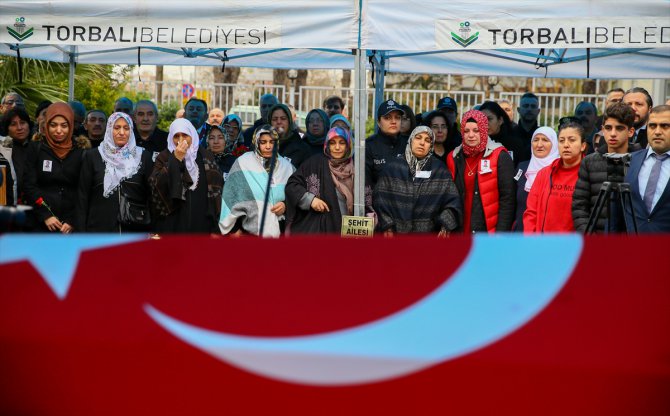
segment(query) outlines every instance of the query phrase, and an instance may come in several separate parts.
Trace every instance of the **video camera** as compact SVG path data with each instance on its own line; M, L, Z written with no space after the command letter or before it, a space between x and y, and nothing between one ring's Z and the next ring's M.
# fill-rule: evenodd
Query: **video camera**
M606 153L604 156L606 160L607 164L607 181L617 183L623 183L631 161L631 157L630 153L626 153L622 154L618 153Z

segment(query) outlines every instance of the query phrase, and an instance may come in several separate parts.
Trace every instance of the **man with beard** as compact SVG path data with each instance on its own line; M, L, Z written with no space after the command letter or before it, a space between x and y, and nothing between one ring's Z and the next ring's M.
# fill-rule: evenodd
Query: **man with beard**
M538 119L541 109L539 103L539 98L533 93L527 92L521 96L517 110L519 115L518 123L514 129L512 134L517 137L521 138L524 146L524 153L527 155L531 155L531 141L533 134L538 127Z
M91 143L91 147L98 147L104 138L106 127L107 115L101 110L91 110L86 113L83 126L87 136Z
M252 149L252 143L255 130L259 127L263 125L268 123L269 115L269 110L278 103L277 97L271 94L265 94L260 97L259 106L260 114L260 118L254 122L254 125L246 129L243 134L244 138L244 144L247 148Z
M623 98L623 102L628 105L631 106L635 114L635 119L634 124L635 130L635 134L632 141L635 143L639 143L642 148L644 148L648 145L646 125L649 117L649 112L653 105L653 101L650 95L646 89L639 87L633 87L626 92Z
M154 160L159 153L167 147L167 143L168 133L158 128L157 129L158 113L157 105L149 100L141 100L136 103L133 113L133 118L135 130L136 145L142 147L152 153L152 160Z
M631 184L631 193L632 205L639 233L649 233L670 232L670 105L660 105L651 110L647 126L649 148L632 154L631 159L631 164L626 177L626 181ZM629 219L627 223L630 232L632 225L631 212L626 212Z
M323 103L323 108L329 118L337 114L342 114L344 110L345 104L342 98L335 95L333 95L326 98Z

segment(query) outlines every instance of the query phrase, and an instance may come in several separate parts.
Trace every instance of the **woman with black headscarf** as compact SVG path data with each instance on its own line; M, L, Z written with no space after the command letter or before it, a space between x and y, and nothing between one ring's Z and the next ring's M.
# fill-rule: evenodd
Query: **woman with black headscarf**
M296 169L306 160L313 155L309 145L302 139L293 121L290 109L285 104L276 104L270 109L268 117L268 123L275 129L279 136L278 149L279 154L289 160L289 161Z
M446 166L432 155L434 138L432 130L426 126L419 126L414 129L405 148L404 157L389 160L376 183L373 194L373 205L378 217L378 229L389 235L397 233L436 233L440 236L445 236L461 226L462 206L456 187Z
M514 161L515 166L524 161L529 159L530 155L526 153L522 140L514 134L513 125L507 114L498 103L491 101L486 101L480 106L479 110L487 116L489 137L496 142L504 146Z
M325 111L318 109L313 109L307 114L306 121L306 130L303 139L311 148L312 155L321 154L323 153L324 145L329 128L329 119Z

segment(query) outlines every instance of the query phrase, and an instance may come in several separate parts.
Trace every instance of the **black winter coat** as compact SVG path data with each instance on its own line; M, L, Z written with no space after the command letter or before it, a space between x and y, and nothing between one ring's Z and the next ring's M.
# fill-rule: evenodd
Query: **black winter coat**
M519 232L523 232L523 215L527 206L527 200L529 193L524 189L527 181L526 174L530 161L525 161L518 164L515 176L517 189L516 196L516 213L512 231Z
M305 142L302 139L297 131L293 131L287 139L280 141L278 151L280 155L288 159L296 169L300 167L301 164L312 156L312 152L310 146Z
M367 138L365 144L365 163L366 181L370 186L374 187L378 179L386 164L391 160L404 157L405 149L408 141L408 137L403 135L396 137L389 136L381 132Z
M46 207L36 205L35 201L41 196L62 223L66 223L74 227L76 224L75 205L83 155L83 149L75 147L62 160L58 158L46 142L35 141L30 143L26 158L24 177L24 190L27 201L33 205L38 230L47 231L44 221L52 215Z
M122 227L118 220L120 196L119 187L107 197L103 197L103 187L105 171L105 164L97 148L85 151L79 182L77 202L77 223L76 230L80 232L96 232L100 233L115 232L128 232L149 231L149 227ZM152 153L148 151L143 151L138 173L120 183L125 195L132 201L145 204L148 208L150 197L148 180L153 168Z
M606 181L623 183L624 177L612 164L608 164L604 154L607 148L598 148L596 152L588 155L582 161L578 174L578 178L573 195L572 208L572 213L575 230L584 233L592 210L595 205L602 185ZM606 203L598 218L594 229L596 233L625 231L625 226L620 223L619 213L613 212L610 229L606 231L610 208ZM640 150L637 144L629 144L628 153Z

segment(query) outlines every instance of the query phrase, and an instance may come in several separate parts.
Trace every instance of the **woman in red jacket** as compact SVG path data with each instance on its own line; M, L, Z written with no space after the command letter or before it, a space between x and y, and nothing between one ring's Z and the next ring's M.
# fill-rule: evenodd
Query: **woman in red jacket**
M463 228L466 233L483 232L510 231L514 219L515 202L514 164L505 147L488 137L488 120L485 114L476 110L470 110L463 115L461 126L462 144L447 156L447 165L454 179L463 203Z
M523 217L524 234L543 232L569 232L574 231L572 215L572 197L578 177L578 173L586 143L583 127L572 122L559 127L558 145L560 158L553 161L552 164L540 170L537 175L528 196L527 207Z

